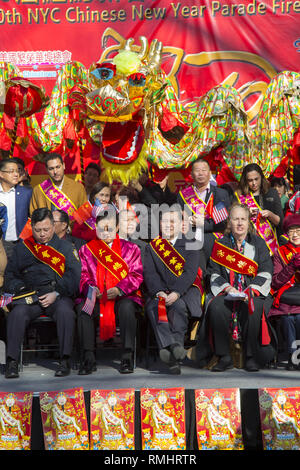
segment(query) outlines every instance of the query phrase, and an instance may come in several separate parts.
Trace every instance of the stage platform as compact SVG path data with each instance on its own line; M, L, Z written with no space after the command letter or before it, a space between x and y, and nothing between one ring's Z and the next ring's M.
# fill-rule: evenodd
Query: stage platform
M56 359L38 358L31 358L29 363L24 365L18 379L5 379L4 375L0 374L0 391L32 391L36 394L45 391L54 391L82 386L84 390L99 388L105 389L124 388L131 387L138 391L142 388L162 388L182 386L187 389L210 388L228 388L255 389L267 387L281 388L300 387L300 371L286 371L283 364L277 368L266 368L259 371L250 373L242 369L233 369L220 373L215 373L205 369L198 369L193 362L187 359L183 362L181 375L170 375L167 367L159 359L150 362L148 370L142 362L138 361L133 374L121 375L118 370L120 360L107 353L97 361L97 371L87 376L79 376L77 370L72 369L71 374L63 378L55 378L54 374L58 363Z
M241 398L241 410L244 446L246 451L263 451L261 436L258 396L258 389L266 387L273 388L281 388L300 387L300 371L288 371L284 369L285 363L281 362L277 368L272 367L263 369L257 372L250 373L242 369L234 369L219 373L197 368L194 362L187 359L183 362L181 375L170 375L166 366L156 357L151 357L147 369L145 365L145 358L138 358L134 374L121 375L118 370L119 364L118 349L106 349L98 351L97 362L97 371L87 376L78 376L78 369L72 369L71 374L63 378L55 378L54 374L58 363L54 357L43 357L45 353L39 354L37 358L33 353L27 353L24 357L25 363L18 379L5 379L2 366L0 377L0 392L22 392L29 391L33 392L32 440L31 445L32 450L44 451L44 446L39 405L39 392L56 391L82 387L84 392L88 421L89 419L90 391L96 389L102 389L106 390L128 388L134 388L136 400L136 433L135 437L136 449L141 449L141 437L139 425L139 407L140 389L145 388L161 388L184 387L186 404L186 422L187 450L193 451L198 449L195 428L195 389L202 389L240 388Z

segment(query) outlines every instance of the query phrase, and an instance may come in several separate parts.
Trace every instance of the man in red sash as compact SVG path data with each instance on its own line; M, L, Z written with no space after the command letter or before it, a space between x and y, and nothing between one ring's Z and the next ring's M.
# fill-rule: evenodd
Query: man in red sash
M68 213L71 224L73 220L73 213L88 200L84 186L80 183L73 180L65 175L65 166L61 155L54 153L49 153L45 159L46 168L49 178L45 180L40 184L34 187L30 204L30 215L36 208L46 207L51 210L55 208L63 210Z
M219 222L212 217L212 206L222 203L228 211L230 204L230 199L227 191L211 183L211 172L209 164L207 161L199 158L199 159L192 163L191 175L193 180L193 184L182 190L178 196L178 201L181 206L191 214L193 224L196 225L198 215L204 214L205 219L204 226L204 233L221 232L226 228L226 218L225 218Z
M64 376L70 373L70 363L69 359L73 348L73 333L75 318L75 313L73 309L73 298L78 290L81 269L79 260L74 255L72 246L69 242L59 239L55 233L53 217L52 212L45 208L41 208L34 211L31 218L32 230L32 236L17 244L5 272L5 291L14 295L12 307L7 319L7 357L6 378L18 378L18 362L21 346L26 328L30 322L41 315L51 316L56 321L60 350L61 362L55 375L59 377Z
M245 369L251 372L257 371L262 365L274 358L274 350L266 321L264 307L266 297L269 295L273 268L272 261L266 243L258 236L252 233L249 208L234 203L229 212L228 226L224 235L221 239L215 241L207 271L210 287L206 314L198 336L199 348L198 361L205 349L205 338L210 341L212 349L219 362L212 367L212 372L221 372L234 367L230 352L230 341L241 345L245 362Z
M272 291L274 298L273 305L269 312L268 318L279 318L286 343L286 347L288 354L288 360L287 369L291 370L299 368L299 364L297 364L293 358L293 353L297 350L298 346L296 340L300 340L300 214L290 214L284 221L283 225L289 241L284 245L280 246L274 256L273 262L274 264L274 271L272 279Z
M82 274L80 284L80 295L78 309L78 328L82 358L79 374L84 375L92 373L96 366L95 355L95 327L94 320L98 317L100 309L100 339L104 341L112 339L116 332L116 321L119 322L122 349L120 373L132 373L134 368L134 351L138 317L143 301L140 292L140 287L143 281L143 271L140 248L131 242L118 238L118 215L109 204L108 210L101 213L96 220L97 239L90 241L79 250L79 254L82 265Z
M182 233L182 212L179 205L174 205L162 212L161 219L161 236L151 241L145 250L144 275L149 298L146 304L146 311L152 326L158 346L161 360L169 365L171 374L180 374L180 361L184 359L185 355L184 343L185 335L188 330L189 319L200 317L202 313L201 300L201 286L196 284L197 275L201 262L202 251L191 249L193 244Z

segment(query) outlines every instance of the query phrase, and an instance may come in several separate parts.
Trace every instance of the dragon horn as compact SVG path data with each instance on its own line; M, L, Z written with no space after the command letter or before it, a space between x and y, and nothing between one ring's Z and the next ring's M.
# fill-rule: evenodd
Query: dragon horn
M139 37L141 44L141 49L139 53L138 52L138 57L142 60L144 60L146 58L148 51L148 41L146 37L145 36L141 36Z
M162 42L158 42L155 38L151 43L150 47L149 56L149 64L151 68L156 68L157 70L160 66L162 53Z

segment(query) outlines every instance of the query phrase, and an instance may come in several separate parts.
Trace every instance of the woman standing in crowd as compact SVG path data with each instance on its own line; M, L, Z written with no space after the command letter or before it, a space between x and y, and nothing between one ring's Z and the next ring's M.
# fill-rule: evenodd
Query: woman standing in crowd
M235 194L235 196L240 204L245 204L249 207L252 225L257 233L264 239L272 255L274 254L278 246L277 237L281 235L281 227L284 216L279 195L275 189L270 187L269 183L265 177L261 168L256 163L252 163L245 166L242 173L238 188Z
M92 240L96 238L96 218L99 210L103 208L112 202L113 194L111 186L107 183L103 182L98 182L92 189L90 194L89 201L79 208L77 212L74 217L76 221L75 222L72 231L72 236L88 241Z
M205 349L211 330L214 347L214 353L219 360L211 371L223 371L233 367L233 363L230 353L230 338L242 345L245 367L249 371L256 371L274 357L274 350L270 343L269 329L261 331L261 325L266 326L264 314L264 301L270 290L273 267L271 258L267 247L262 238L254 234L250 220L250 212L247 206L234 203L229 212L228 225L223 237L215 242L207 270L207 276L210 280L210 289L213 300L208 301L208 307L198 345L198 360L201 355L201 350L206 353ZM204 340L204 344L201 343L201 336Z
M284 177L273 177L271 181L271 187L275 188L277 191L280 198L282 209L285 214L287 204L289 200L288 191L288 186L287 182Z
M272 279L272 288L274 292L274 300L273 305L269 312L269 318L280 318L284 338L286 342L286 346L288 354L288 360L287 369L292 370L299 367L293 361L292 356L298 347L295 341L300 339L300 276L299 272L300 266L300 214L294 214L287 217L284 222L284 229L288 238L288 242L284 245L280 247L274 256L274 271Z

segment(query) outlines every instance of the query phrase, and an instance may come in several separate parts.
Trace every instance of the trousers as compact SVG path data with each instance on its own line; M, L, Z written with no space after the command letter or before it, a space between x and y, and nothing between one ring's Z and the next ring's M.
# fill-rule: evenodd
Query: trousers
M73 337L75 322L75 312L73 308L73 300L67 297L57 298L53 304L46 308L43 308L38 304L29 305L25 304L14 306L7 316L7 332L6 339L7 343L6 352L6 356L18 361L20 355L21 347L24 337L25 331L29 323L41 315L51 316L56 323L57 332L60 352L60 357L71 355L73 347Z
M230 333L229 328L233 307L233 302L224 300L224 295L219 295L212 300L208 306L207 315L213 338L215 355L220 356L230 355ZM238 314L241 326L242 334L242 339L244 354L248 357L255 356L258 346L261 323L261 319L263 311L264 299L257 296L254 300L254 313L249 316L248 308L248 304L242 301L238 303Z
M122 359L130 358L130 356L133 352L135 348L135 341L137 332L138 316L141 308L137 303L130 299L126 298L120 298L115 303L116 322L118 322L120 330L120 335L122 346ZM81 302L76 308L78 316L78 335L81 354L87 351L95 352L96 323L99 317L99 309L97 304L92 315L91 316L81 310L84 302Z
M185 335L188 329L189 320L188 309L185 302L180 298L167 308L167 312L168 322L158 322L158 299L154 298L147 301L145 310L151 324L156 340L159 349L163 349L173 344L177 343L183 346L184 344Z

